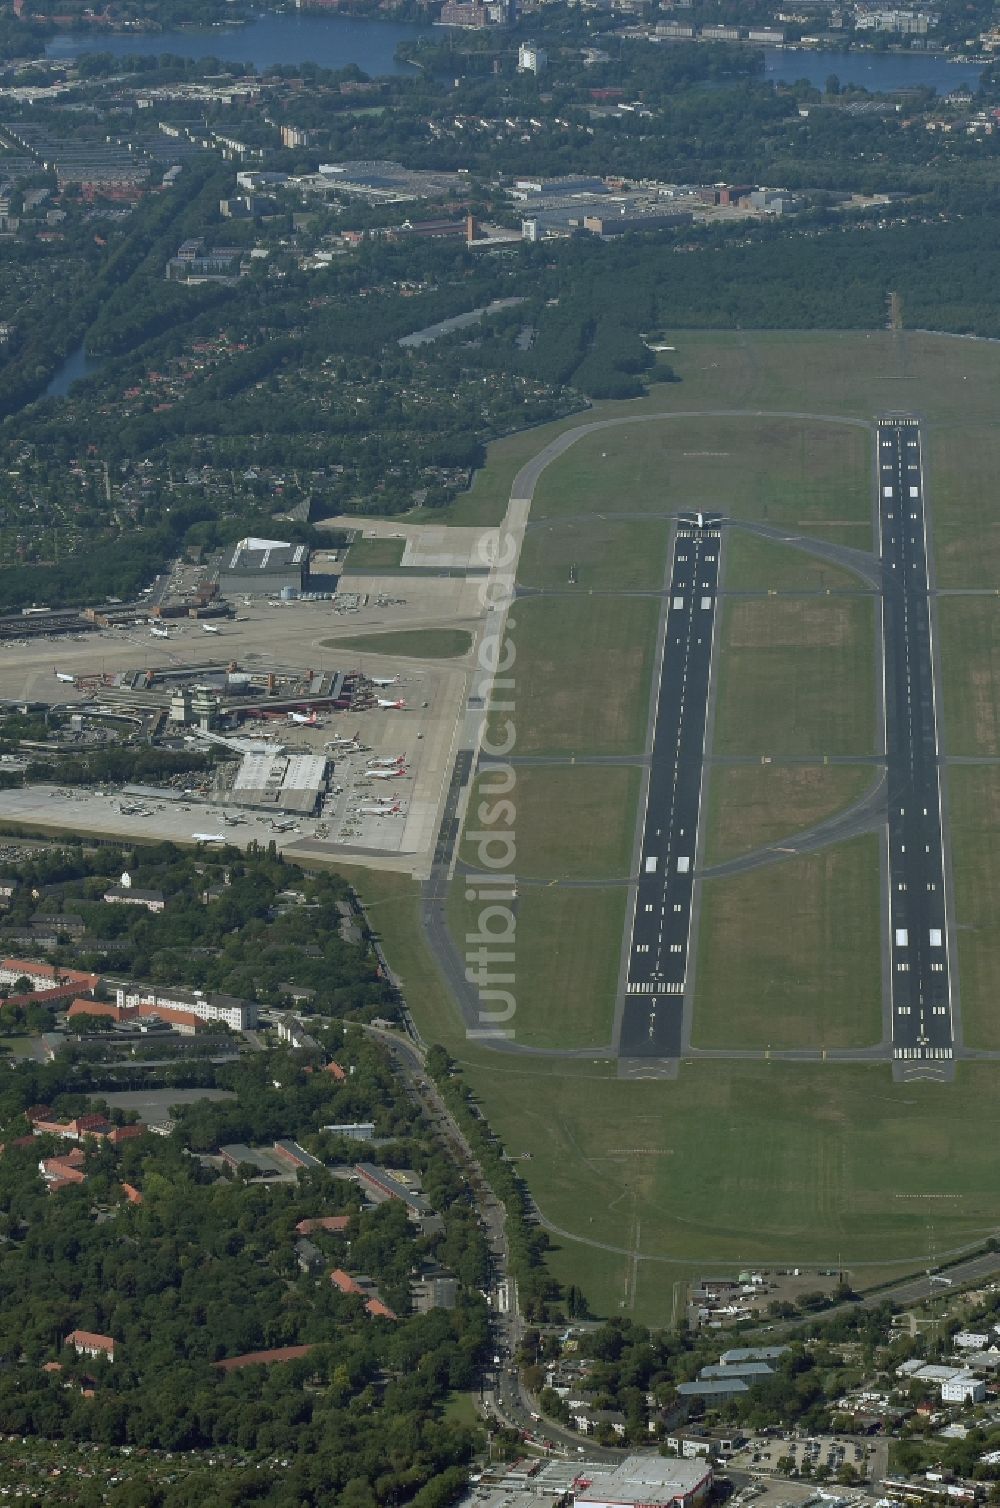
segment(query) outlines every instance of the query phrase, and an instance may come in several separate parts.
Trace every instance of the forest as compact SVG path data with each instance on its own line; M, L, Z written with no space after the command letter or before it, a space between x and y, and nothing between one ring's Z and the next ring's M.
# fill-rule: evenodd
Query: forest
M69 1064L0 1066L0 1117L6 1145L0 1160L0 1356L0 1432L179 1452L218 1449L249 1456L250 1465L217 1472L211 1502L287 1505L414 1503L419 1508L449 1501L463 1481L473 1439L442 1416L452 1394L472 1388L487 1335L487 1310L478 1289L485 1277L486 1250L458 1174L417 1122L377 1048L360 1034L336 1029L333 1041L349 1079L341 1084L296 1054L269 1050L217 1071L215 1081L235 1098L178 1106L174 1135L136 1137L118 1147L87 1143L83 1183L46 1193L37 1159L56 1150L52 1137L22 1145L27 1107L44 1102L63 1116L102 1106L101 1090L120 1083L115 1071ZM262 1185L223 1171L197 1154L236 1134L250 1139L288 1136L323 1152L322 1122L358 1116L374 1119L387 1141L379 1155L391 1165L414 1167L445 1224L442 1234L422 1237L397 1202L362 1208L357 1188L321 1166L290 1182ZM455 1309L410 1314L410 1275L442 1264L460 1280ZM357 1298L339 1293L327 1274L338 1265L369 1275L399 1319L373 1318ZM222 1372L213 1363L249 1352L304 1344L309 1354L280 1364ZM345 1232L316 1232L304 1259L295 1237L297 1221L337 1212L350 1217ZM63 1338L78 1329L113 1337L114 1361L75 1354ZM183 1504L201 1502L190 1484L161 1496L112 1498L116 1502Z

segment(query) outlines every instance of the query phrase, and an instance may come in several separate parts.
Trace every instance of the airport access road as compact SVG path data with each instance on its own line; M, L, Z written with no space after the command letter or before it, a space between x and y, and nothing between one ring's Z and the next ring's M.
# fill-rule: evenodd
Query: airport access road
M887 938L894 1069L902 1076L940 1074L953 1068L955 1039L946 881L945 838L940 773L934 655L920 429L916 419L888 417L879 422L877 433L878 518L883 580L882 612L889 821L886 830L888 869Z
M722 535L718 527L680 526L675 532L670 588L663 638L651 760L647 783L638 879L635 885L624 999L618 1035L618 1055L624 1059L679 1058L682 1046L682 1018L692 932L694 872L697 852Z

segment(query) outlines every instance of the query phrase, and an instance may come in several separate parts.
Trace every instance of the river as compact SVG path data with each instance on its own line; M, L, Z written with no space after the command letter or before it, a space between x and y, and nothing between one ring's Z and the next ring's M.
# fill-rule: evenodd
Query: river
M297 13L266 14L243 26L130 34L58 33L48 43L45 54L52 59L69 59L89 50L102 50L116 55L169 53L190 58L213 56L225 62L249 62L260 72L275 63L299 64L309 61L334 70L354 63L370 76L410 73L411 66L397 61L393 55L400 40L441 33L426 25L332 16L305 15ZM776 82L793 82L803 77L822 90L829 75L835 73L842 83L860 84L872 91L931 84L944 95L963 83L975 89L982 66L969 63L951 63L941 54L912 52L888 53L861 52L847 53L817 49L765 48L765 77Z

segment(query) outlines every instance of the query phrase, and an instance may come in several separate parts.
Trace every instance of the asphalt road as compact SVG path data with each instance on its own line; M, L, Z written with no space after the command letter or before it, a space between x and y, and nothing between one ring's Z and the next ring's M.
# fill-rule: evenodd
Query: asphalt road
M921 437L916 419L885 419L878 427L878 498L883 580L882 596L888 798L889 927L892 1054L897 1063L926 1065L954 1059L954 1041L937 719L925 523Z
M664 640L637 886L635 892L624 1006L618 1050L623 1058L678 1058L681 1052L683 999L688 967L692 907L721 544L721 530L678 527L675 536L667 626Z

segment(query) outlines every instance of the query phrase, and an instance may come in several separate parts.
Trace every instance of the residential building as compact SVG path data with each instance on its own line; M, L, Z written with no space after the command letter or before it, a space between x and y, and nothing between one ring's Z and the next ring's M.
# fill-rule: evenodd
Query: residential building
M102 1357L110 1362L114 1362L115 1342L112 1337L77 1329L65 1337L64 1344L73 1348L78 1355L86 1355L92 1358Z
M783 1345L775 1346L732 1348L723 1352L720 1357L720 1363L724 1368L751 1362L768 1362L776 1360L787 1352L788 1347Z
M720 1402L748 1391L748 1384L737 1376L730 1379L700 1380L678 1384L677 1395L683 1399L701 1398L708 1403Z
M395 1320L399 1317L386 1305L379 1295L377 1288L371 1279L365 1276L353 1277L344 1270L338 1268L331 1271L330 1280L341 1293L364 1298L367 1313L373 1317Z
M50 1193L67 1186L84 1183L86 1175L83 1170L85 1156L79 1147L75 1147L63 1155L39 1160L39 1171L46 1182Z
M99 975L77 971L35 960L16 958L5 958L0 963L0 985L13 985L23 978L29 980L33 992L46 993L59 990L70 994L74 988L78 994L92 993L101 982Z
M318 1231L324 1231L336 1234L345 1234L349 1227L351 1215L334 1215L302 1219L295 1225L295 1232L301 1235L308 1235Z
M546 69L548 60L547 53L543 48L538 47L533 43L529 42L520 44L518 55L518 72L528 72L538 75Z
M751 1385L774 1374L773 1368L767 1362L745 1362L729 1365L712 1365L701 1368L698 1379L705 1380L712 1380L737 1378Z
M986 1383L970 1372L964 1371L941 1383L940 1395L942 1403L962 1404L983 1402L986 1397Z
M370 1141L374 1137L375 1127L374 1123L343 1123L324 1125L320 1129L325 1132L351 1140L365 1142Z
M162 891L133 888L131 877L128 871L123 871L119 885L110 888L103 896L104 903L134 905L143 907L153 913L161 913L165 907L165 900Z
M309 1344L301 1344L248 1353L214 1362L213 1366L225 1373L256 1365L267 1365L285 1363L300 1359L308 1355L315 1346Z
M257 1024L257 1003L227 995L188 990L178 987L159 987L143 984L123 984L115 986L116 1003L119 1007L136 1010L143 1006L152 1007L155 1011L168 1010L177 1011L206 1022L221 1022L236 1032L251 1029Z
M608 1429L620 1438L624 1437L627 1422L624 1414L617 1410L594 1409L582 1404L571 1407L570 1422L578 1432L587 1435L592 1435Z
M288 1139L281 1139L274 1142L274 1154L295 1171L302 1169L319 1168L323 1166L319 1159L306 1151L296 1142Z
M354 1170L367 1192L377 1203L392 1198L401 1200L407 1207L409 1213L420 1216L430 1213L428 1201L421 1196L415 1187L410 1188L410 1180L416 1185L416 1175L406 1170L395 1170L391 1172L366 1162L355 1164Z

